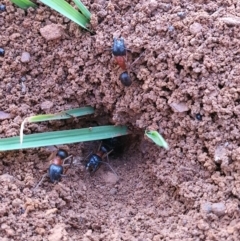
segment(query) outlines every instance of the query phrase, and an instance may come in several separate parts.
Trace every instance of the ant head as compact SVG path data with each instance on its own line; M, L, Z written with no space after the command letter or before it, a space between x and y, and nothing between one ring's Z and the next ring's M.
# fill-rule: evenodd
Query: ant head
M107 152L109 151L107 147L103 145L101 145L100 150L102 152L105 154L105 153L109 153Z
M124 43L124 39L122 38L118 39L114 38L114 42L112 48L112 54L115 56L125 56L126 54L126 48Z
M61 158L62 160L68 157L68 155L67 151L63 150L64 149L59 149L56 155L57 156Z
M86 170L90 172L90 173L93 172L94 168L94 167L93 163L89 162L86 164Z

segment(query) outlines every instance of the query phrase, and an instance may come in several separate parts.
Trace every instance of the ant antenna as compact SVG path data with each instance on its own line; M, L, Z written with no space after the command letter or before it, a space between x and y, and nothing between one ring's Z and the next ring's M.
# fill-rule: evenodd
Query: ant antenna
M113 148L112 150L105 154L104 157L106 156L109 163L108 155L112 152L113 152Z
M135 62L138 62L140 58L144 55L145 52L142 52L137 59L136 59L132 62L130 67L131 67L135 64L137 63Z
M41 185L45 178L48 174L49 173L45 173L42 177L41 179L33 189L34 193L35 192L37 188Z

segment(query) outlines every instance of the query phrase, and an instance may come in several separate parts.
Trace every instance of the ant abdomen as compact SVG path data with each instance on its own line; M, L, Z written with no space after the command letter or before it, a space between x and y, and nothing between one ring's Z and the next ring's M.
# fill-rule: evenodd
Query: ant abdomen
M123 85L128 87L128 85L129 87L132 83L131 79L127 71L126 71L122 73L121 73L119 77L119 79Z

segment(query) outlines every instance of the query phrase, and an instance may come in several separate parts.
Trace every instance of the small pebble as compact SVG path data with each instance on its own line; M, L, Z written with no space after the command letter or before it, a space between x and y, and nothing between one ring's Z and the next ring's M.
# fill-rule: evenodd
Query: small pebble
M180 19L184 19L186 17L186 13L184 12L178 12L177 14Z
M0 7L0 11L6 11L6 6L1 4Z
M5 50L2 48L0 48L0 56L4 56L5 54Z
M201 206L200 210L204 213L205 213L209 214L212 210L212 204L209 202L205 202L207 203L203 203Z
M196 119L200 121L202 121L202 115L198 113L197 115L196 113Z
M189 30L192 35L195 35L202 31L202 25L199 23L196 22L194 23L191 25L190 24Z
M168 29L169 32L172 32L176 29L172 26L169 26Z
M52 104L54 103L50 101L46 101L42 103L41 103L40 107L42 108L40 109L47 111L52 108L54 104Z
M18 207L22 205L23 203L23 201L21 199L17 198L12 201L12 205L15 207Z
M117 193L117 189L116 188L112 188L110 191L111 196L112 195L115 195Z
M189 110L189 108L187 104L188 103L182 102L178 102L180 103L172 102L174 103L170 103L170 105L174 112L178 112L180 113L185 112Z
M8 119L11 118L11 114L8 113L3 111L0 111L0 120Z
M24 63L28 63L30 60L30 54L27 52L23 52L21 56L21 62Z
M22 82L25 82L26 80L26 76L25 78L24 76L20 78L21 83Z
M225 204L223 203L213 203L212 206L212 212L218 216L223 216L225 214L226 208Z

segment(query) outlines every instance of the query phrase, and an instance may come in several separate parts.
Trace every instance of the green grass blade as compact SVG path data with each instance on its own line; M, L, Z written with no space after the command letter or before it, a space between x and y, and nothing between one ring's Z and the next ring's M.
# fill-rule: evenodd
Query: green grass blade
M30 123L35 122L47 121L56 120L66 119L76 117L78 117L94 113L94 108L90 107L81 107L83 108L78 108L72 109L58 113L52 114L46 114L33 116L25 118L21 125L20 132L20 143L24 142L23 141L23 132L25 123L30 122Z
M126 126L99 126L101 127L96 127L70 130L40 133L25 135L24 137L24 141L21 145L19 142L19 136L7 138L0 139L0 151L13 150L32 148L47 146L73 143L82 142L99 140L111 138L129 134Z
M79 25L83 28L87 30L88 30L86 26L90 21L86 17L71 6L70 4L63 0L40 0L40 2L41 2L55 10L64 16L68 18L73 21Z
M84 4L79 0L73 0L74 2L85 17L90 20L91 18L91 14Z
M155 144L168 150L169 148L168 144L160 134L156 131L146 131L145 134L148 138L152 140Z
M84 115L93 114L94 112L94 108L90 107L83 107L81 108L77 108L61 112L59 113L51 114L35 115L37 116L28 117L27 120L29 122L37 122L55 120L68 119L68 118L84 116Z
M30 7L37 7L37 5L29 0L10 0L10 1L19 7L23 9L26 9Z

